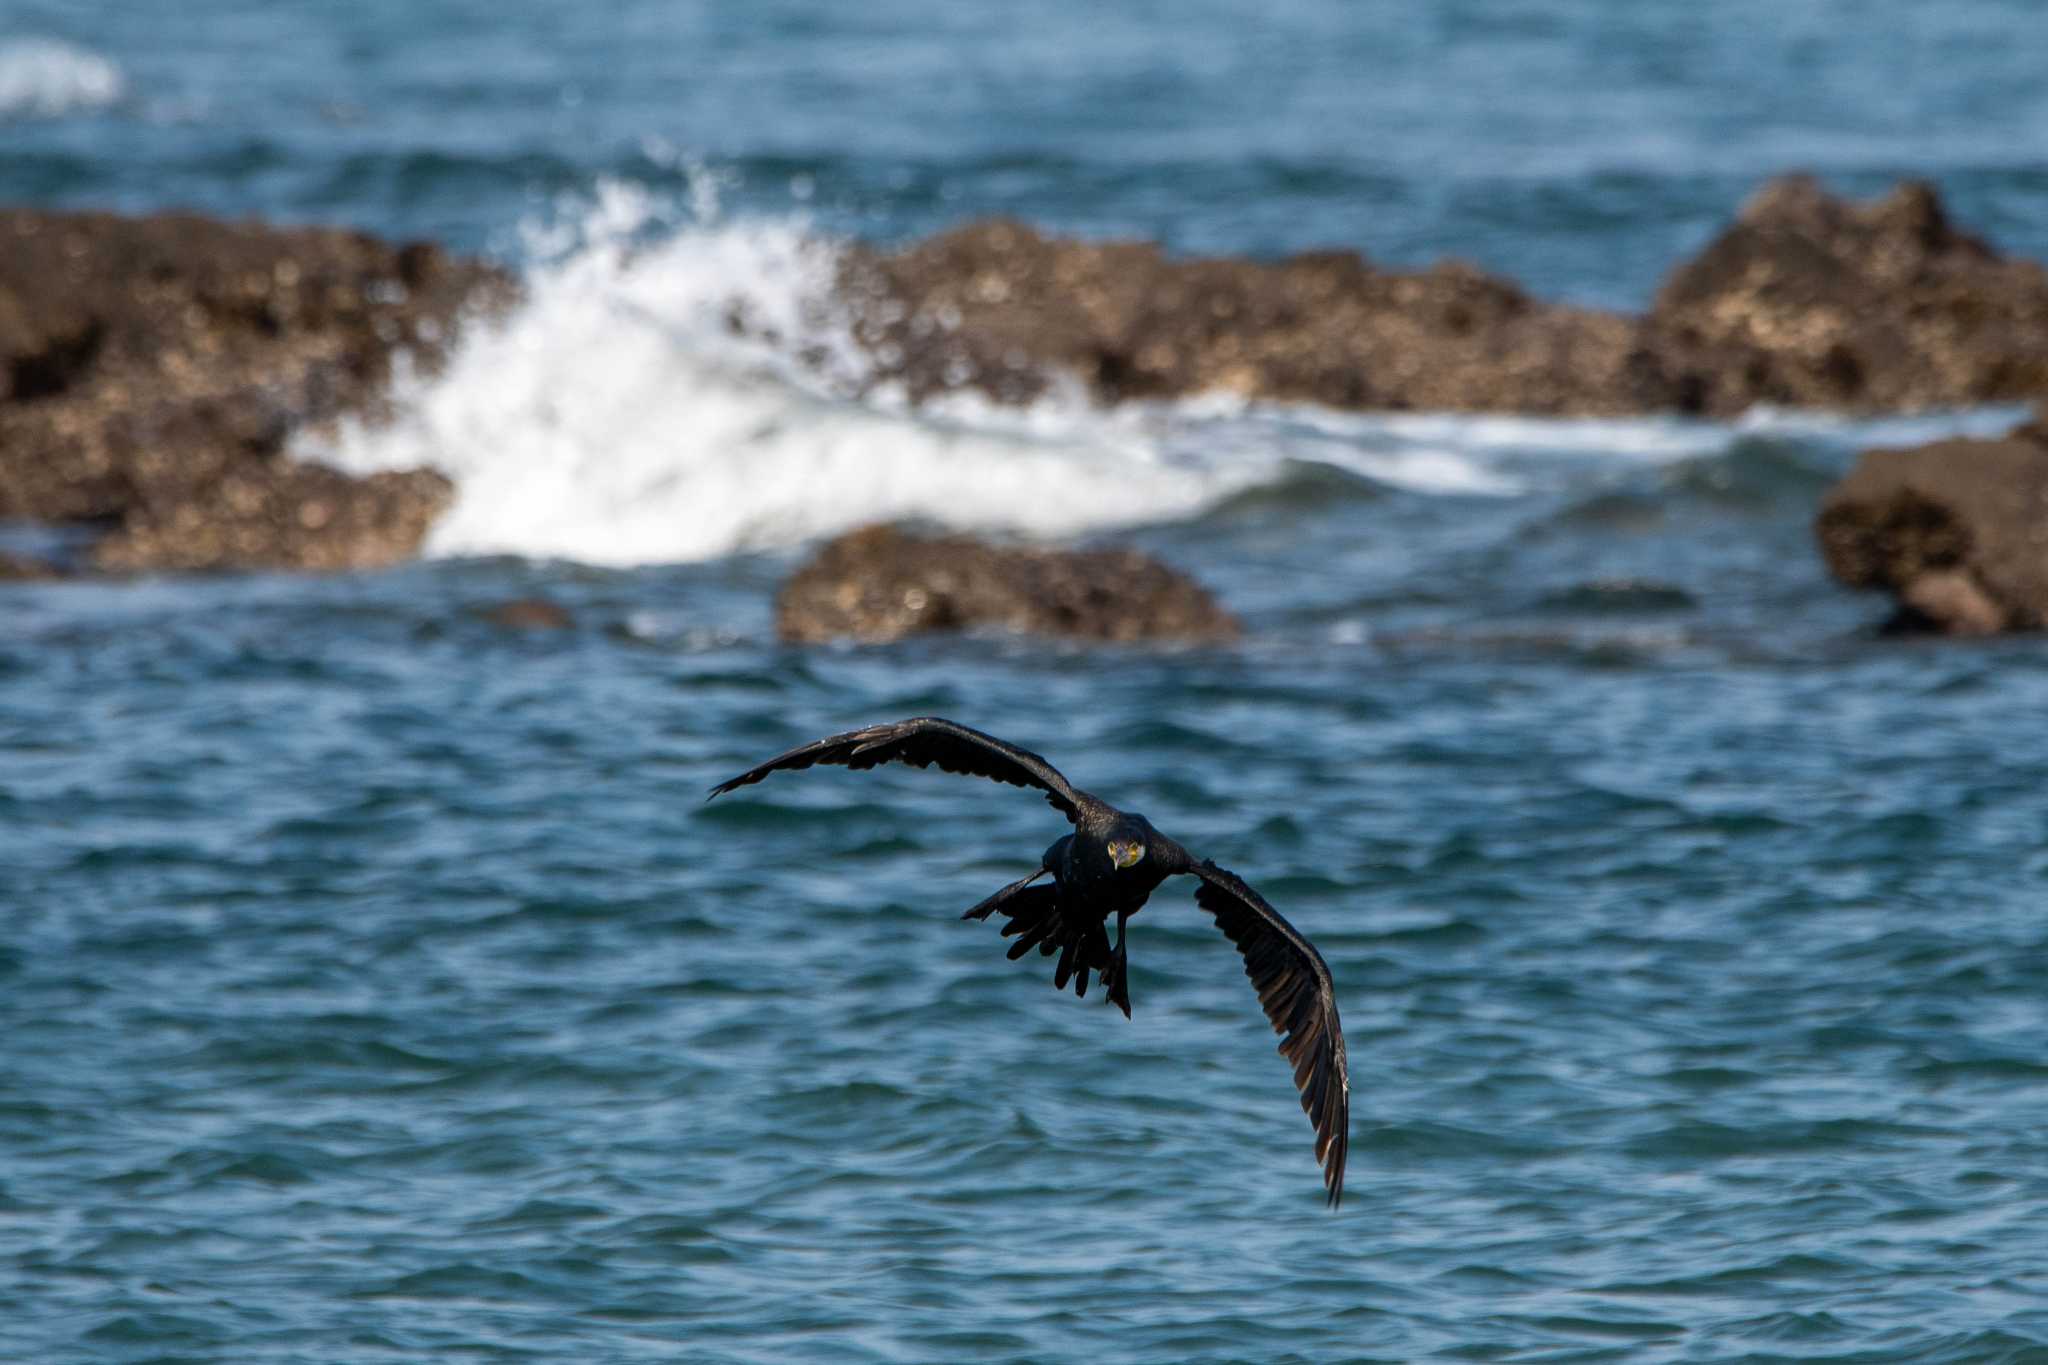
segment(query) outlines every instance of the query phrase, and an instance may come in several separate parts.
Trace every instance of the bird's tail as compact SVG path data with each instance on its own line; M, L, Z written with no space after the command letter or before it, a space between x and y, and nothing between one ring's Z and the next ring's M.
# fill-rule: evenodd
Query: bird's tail
M1020 883L1005 888L963 916L983 919L998 909L1004 916L1003 936L1017 939L1009 948L1008 957L1015 961L1035 945L1042 955L1060 954L1054 973L1054 988L1064 990L1071 980L1076 996L1086 996L1090 970L1107 978L1114 962L1102 919L1084 914L1070 918L1063 914L1057 886L1030 886Z
M1119 1008L1128 1020L1131 1016L1131 1006L1128 992L1127 961L1123 954L1106 949L1106 934L1098 925L1097 933L1105 938L1106 963L1100 970L1100 975L1109 1000Z

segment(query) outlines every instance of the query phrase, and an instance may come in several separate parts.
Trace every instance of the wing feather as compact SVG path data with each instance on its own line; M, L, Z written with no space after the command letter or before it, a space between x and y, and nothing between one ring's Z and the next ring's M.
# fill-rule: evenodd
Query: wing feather
M1186 869L1203 883L1196 889L1196 900L1237 947L1269 1021L1281 1040L1278 1051L1290 1061L1303 1108L1316 1131L1316 1158L1322 1166L1330 1206L1340 1204L1348 1145L1349 1109L1348 1064L1331 974L1316 948L1239 876L1205 860Z
M1045 758L954 721L927 716L873 726L820 739L791 750L711 788L711 798L759 781L775 771L805 769L821 763L865 770L889 761L977 776L1043 791L1048 802L1074 822L1085 799Z

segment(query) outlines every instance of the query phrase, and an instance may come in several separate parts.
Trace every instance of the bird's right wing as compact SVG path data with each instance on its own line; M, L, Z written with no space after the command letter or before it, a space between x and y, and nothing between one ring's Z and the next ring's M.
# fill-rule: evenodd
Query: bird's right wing
M1315 947L1239 876L1205 860L1184 869L1201 880L1195 899L1239 949L1247 973L1275 1032L1283 1036L1278 1050L1292 1063L1301 1103L1317 1134L1316 1157L1323 1167L1329 1205L1340 1203L1348 1146L1349 1106L1348 1062L1330 972Z
M1075 822L1084 797L1043 757L966 726L937 717L919 717L830 736L792 749L710 789L712 798L759 781L774 771L804 769L821 763L865 770L889 761L923 767L935 765L945 770L1043 790L1049 803Z

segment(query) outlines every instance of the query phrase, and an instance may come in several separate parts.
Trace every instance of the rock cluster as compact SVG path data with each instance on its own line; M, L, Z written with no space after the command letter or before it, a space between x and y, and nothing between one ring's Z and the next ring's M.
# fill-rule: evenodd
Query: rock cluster
M1104 403L1220 390L1263 399L1311 401L1337 407L1619 413L1671 406L1668 388L1638 355L1634 326L1622 317L1539 302L1506 281L1454 262L1414 275L1378 270L1353 251L1313 253L1270 264L1241 259L1174 260L1150 243L1088 243L1047 238L1019 221L976 222L889 256L857 249L843 270L841 292L854 306L854 332L876 361L880 377L901 383L915 401L957 387L974 387L1003 402L1028 401L1061 375L1076 376Z
M1239 635L1239 625L1202 586L1158 561L1133 550L1062 551L996 546L965 536L920 536L885 524L859 529L828 542L781 587L776 600L776 626L783 639L807 644L845 638L868 642L888 641L926 632L984 627L1097 641L1225 642Z
M1866 205L1845 201L1796 176L1766 185L1700 256L1675 268L1644 315L1611 313L1548 302L1466 264L1391 272L1341 250L1275 261L1171 259L1154 244L1059 241L1014 220L981 221L895 251L850 248L839 274L839 299L880 383L898 384L916 401L963 388L1015 403L1076 380L1105 403L1215 391L1340 407L1581 415L1667 411L1726 416L1760 403L1872 412L2048 398L2048 272L1953 226L1932 188L1911 182ZM400 355L435 367L464 316L503 305L515 291L505 274L422 242L398 247L349 231L222 222L173 212L142 217L0 209L0 517L94 527L91 566L102 570L368 567L412 556L453 489L430 469L357 478L285 457L294 428L378 410ZM789 640L890 639L927 630L985 626L1099 640L1228 640L1238 625L1199 585L1134 551L1033 551L877 527L834 540L782 588L777 624ZM1827 498L1815 526L1830 569L1845 583L1895 592L1904 622L1964 633L2048 627L2048 415L2005 438L1870 453ZM0 555L0 579L44 576L52 565ZM545 613L507 610L506 625L549 626Z
M433 366L465 311L510 296L504 275L421 242L401 247L342 230L232 224L180 213L139 217L17 209L0 212L0 517L104 526L92 562L104 569L249 567L342 568L385 564L411 555L452 490L444 478L427 470L357 479L283 457L293 427L376 408L401 352Z
M1825 497L1815 522L1816 537L1831 574L1850 587L1889 590L1899 603L1893 627L1972 635L2048 627L2048 410L2040 418L1997 440L1955 439L1912 448L1868 451Z
M1007 402L1029 401L1062 375L1079 379L1101 402L1217 391L1351 408L1607 415L1667 411L1728 417L1759 403L1887 411L2048 395L2048 274L2036 263L2009 259L1950 223L1932 188L1908 182L1872 205L1849 203L1799 176L1767 184L1699 257L1675 269L1646 315L1599 312L1534 299L1513 283L1456 262L1413 273L1382 270L1349 250L1305 254L1270 264L1241 259L1171 259L1152 243L1054 240L1015 220L980 221L891 253L856 249L843 267L840 290L880 379L901 384L914 400L965 387Z

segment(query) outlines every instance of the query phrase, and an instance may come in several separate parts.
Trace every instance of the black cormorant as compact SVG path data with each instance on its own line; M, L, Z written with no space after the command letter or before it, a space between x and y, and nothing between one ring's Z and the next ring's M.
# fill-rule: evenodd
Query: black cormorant
M713 797L761 780L773 771L827 764L865 770L886 762L928 766L1038 789L1075 827L1045 850L1039 870L997 891L962 916L980 921L998 910L1008 919L1002 934L1018 939L1007 954L1014 960L1035 945L1044 956L1059 952L1053 985L1085 995L1091 970L1126 1017L1130 1016L1124 935L1126 922L1167 877L1183 873L1199 879L1194 898L1237 947L1294 1074L1302 1105L1316 1131L1316 1151L1331 1207L1340 1202L1348 1141L1348 1069L1332 978L1317 949L1236 874L1194 856L1139 815L1122 811L1073 786L1041 756L947 719L920 717L834 735L791 750L710 789ZM1109 944L1105 923L1112 913L1117 918L1117 943ZM1051 885L1033 885L1050 873Z

